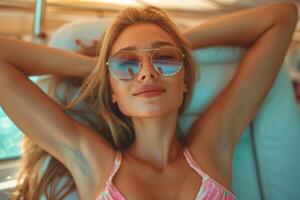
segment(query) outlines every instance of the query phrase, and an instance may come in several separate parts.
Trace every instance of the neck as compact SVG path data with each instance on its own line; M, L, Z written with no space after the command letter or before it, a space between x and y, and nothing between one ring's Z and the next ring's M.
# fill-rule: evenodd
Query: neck
M176 133L177 117L177 113L169 113L168 115L150 118L132 118L133 123L135 131L135 140L131 147L127 151L128 155L129 155L135 159L144 162L148 164L152 167L159 171L163 171L166 167L174 161L180 156L181 156L183 147L177 138Z

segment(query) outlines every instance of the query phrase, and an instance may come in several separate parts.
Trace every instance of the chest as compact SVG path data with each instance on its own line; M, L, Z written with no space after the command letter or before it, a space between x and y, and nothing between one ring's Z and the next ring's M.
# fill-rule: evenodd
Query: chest
M178 163L174 166L163 173L154 172L146 167L144 167L122 163L120 168L113 178L112 183L117 190L124 196L126 200L151 200L155 199L160 200L167 200L171 199L176 200L195 200L200 188L202 184L202 177L195 171L191 168L184 161Z

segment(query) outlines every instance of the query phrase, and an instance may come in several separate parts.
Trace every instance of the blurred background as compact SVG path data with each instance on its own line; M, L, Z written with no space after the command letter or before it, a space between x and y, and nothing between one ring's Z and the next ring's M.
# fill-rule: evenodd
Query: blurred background
M135 6L154 5L166 9L172 18L176 20L182 29L189 27L213 17L262 4L273 2L283 2L272 0L183 0L87 0L0 0L0 35L11 37L39 44L47 44L51 36L58 28L67 23L78 20L106 18L111 19L122 9L129 6ZM18 162L21 152L19 144L23 137L20 131L10 120L0 108L0 200L7 198L5 194L15 183L13 174L17 170ZM295 32L285 61L289 69L289 75L293 83L295 96L300 107L300 28L299 25ZM300 1L292 1L300 7ZM36 80L36 77L31 77L32 82Z

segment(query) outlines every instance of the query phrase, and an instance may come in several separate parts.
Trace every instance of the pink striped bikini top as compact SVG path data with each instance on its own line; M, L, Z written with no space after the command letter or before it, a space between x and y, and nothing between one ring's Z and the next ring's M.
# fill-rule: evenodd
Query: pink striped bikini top
M194 160L190 152L186 146L183 151L183 153L190 167L194 169L202 178L202 183L196 198L196 200L235 200L236 198L234 194L207 174L200 168ZM126 200L124 196L120 193L117 188L113 185L112 180L114 176L118 170L121 164L121 157L122 155L120 151L118 151L116 156L115 163L111 172L109 179L107 180L105 189L100 193L96 200Z

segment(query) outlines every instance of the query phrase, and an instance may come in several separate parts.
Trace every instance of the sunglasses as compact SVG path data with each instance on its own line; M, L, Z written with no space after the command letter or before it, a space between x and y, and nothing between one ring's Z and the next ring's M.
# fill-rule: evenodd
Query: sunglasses
M181 50L176 47L170 46L164 46L159 48L153 49L145 49L139 52L150 52L152 53L147 53L151 59L151 63L155 70L161 75L166 77L173 76L180 70L183 65L183 59L184 55ZM135 51L126 50L122 50L117 52L110 56L106 65L108 66L109 70L114 77L120 80L132 80L139 72L142 66L140 59L140 53L139 54Z

